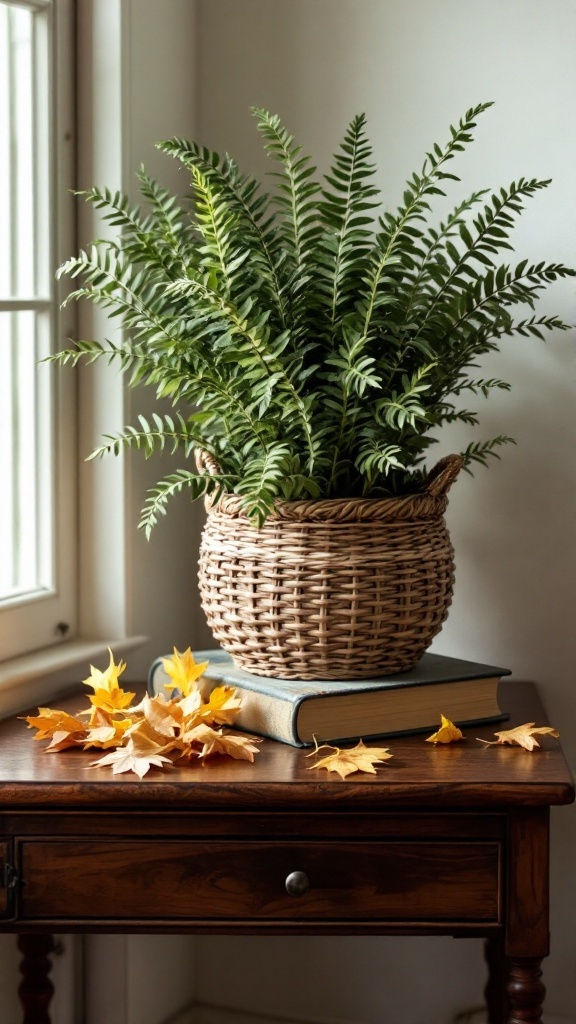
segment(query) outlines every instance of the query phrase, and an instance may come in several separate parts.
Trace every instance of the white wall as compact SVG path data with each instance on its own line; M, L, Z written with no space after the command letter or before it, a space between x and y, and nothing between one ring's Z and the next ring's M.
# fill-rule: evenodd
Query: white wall
M171 500L168 517L161 518L149 542L137 526L147 489L154 486L162 476L183 465L182 458L165 456L147 461L137 452L130 460L131 488L127 525L130 556L130 632L150 637L149 644L129 660L129 675L132 680L143 679L153 659L177 646L180 650L210 646L211 640L197 596L197 565L200 531L204 516L202 503L192 505L187 495ZM154 143L174 136L195 137L197 130L197 69L196 2L190 0L130 0L130 65L127 101L129 133L126 167L133 174L141 164L162 184L181 194L188 191L188 176L179 163L156 149ZM129 394L128 420L135 423L137 414L159 409L152 388ZM133 177L125 184L137 202L137 183Z
M161 518L150 543L137 526L148 489L183 462L166 454L148 461L138 452L86 462L90 452L102 442L102 436L121 433L127 424L137 424L137 416L159 409L152 389L124 389L117 367L101 363L79 367L80 432L79 436L81 585L80 632L85 636L147 636L150 642L127 657L126 680L143 680L152 660L174 647L206 646L209 639L197 598L196 562L203 509L183 496L171 502L169 518ZM136 174L141 164L160 184L183 194L188 188L187 176L176 162L156 149L155 143L175 135L194 136L196 128L196 0L136 0L81 0L79 7L80 66L79 111L79 186L85 190L95 185L126 191L134 203L141 202ZM100 309L86 303L79 305L80 337L112 338L117 328ZM95 237L111 234L92 204L79 203L79 244L86 246Z
M123 130L119 158L122 188L139 201L135 173L141 164L164 185L182 193L188 188L174 161L155 150L155 142L176 135L193 136L196 130L196 0L114 0L84 0L84 6L109 17L112 6L118 9L122 73L120 86ZM124 521L126 600L126 632L150 637L148 645L129 655L127 677L133 680L144 679L151 660L175 645L182 649L196 642L196 619L202 618L196 595L196 563L201 507L192 508L187 500L174 501L169 518L159 524L150 544L136 527L147 489L178 464L166 457L146 461L137 452L126 459L124 469L126 511ZM106 1020L108 1024L156 1024L181 1008L191 998L194 972L194 937L144 936L91 936L86 939L85 1024ZM153 395L143 391L123 393L123 423L135 422L138 412L146 414L154 408ZM84 469L85 474L112 473L114 460L107 459L108 465L89 463Z
M195 21L196 0L113 0L120 5L132 43L124 96L128 108L123 165L126 171L142 161L168 185L179 187L174 163L153 150L153 141L175 133L194 135L215 148L227 149L253 170L266 170L248 108L260 104L278 112L324 167L352 115L367 111L386 202L393 207L400 198L402 184L431 142L445 140L448 124L474 103L494 98L498 105L480 121L475 144L460 164L464 189L504 184L521 175L553 176L553 186L529 206L516 237L523 256L576 263L576 131L572 112L576 90L576 9L570 0L483 0L206 0L199 0L199 25ZM457 583L454 606L435 648L450 654L509 665L517 677L535 679L572 758L576 760L572 677L576 654L572 615L576 606L575 497L575 337L563 335L544 345L535 341L507 342L505 354L490 362L489 372L513 380L513 393L491 401L484 410L482 436L509 432L519 440L490 471L459 480L450 499L449 520L456 549ZM455 1011L480 1001L484 977L479 940L295 938L221 938L197 939L197 994L199 999L272 1014L331 1018L377 1024L447 1024ZM129 658L131 679L143 675L151 657L170 647L207 642L195 595L195 563L200 509L178 501L147 544L135 527L145 491L165 468L137 457L129 461L126 521L130 588L126 629L152 637L148 648ZM193 986L191 940L169 937L124 939L94 941L89 990L108 1002L91 1001L92 1019L153 1024L185 1001ZM562 808L554 816L552 918L553 953L545 966L549 1014L576 1019L576 934L573 926L575 813ZM5 938L0 991L2 1022L17 1024L11 938ZM545 307L574 321L574 287L570 284L556 287ZM112 989L106 974L119 949L125 969ZM177 979L163 989L156 979L172 965ZM460 435L444 441L437 454L467 443ZM83 0L81 6L110 5L112 0Z
M553 185L531 202L516 233L519 256L576 263L576 130L572 113L576 91L576 8L570 0L483 0L290 0L200 0L199 130L203 143L232 153L251 170L266 170L249 107L264 106L280 115L324 168L354 113L366 110L386 204L393 208L401 198L402 184L432 142L448 140L447 126L478 101L495 100L497 105L480 120L476 142L459 164L463 196L473 188L506 185L520 176L553 177ZM510 666L516 677L535 680L573 761L576 757L574 694L576 578L576 457L575 332L542 342L523 340L506 342L504 354L486 361L487 374L511 379L514 389L485 404L479 438L507 432L518 440L491 469L459 480L450 498L449 521L456 550L457 582L453 609L434 649L454 655ZM453 1011L480 1002L484 975L479 941L418 939L261 939L200 939L199 998L217 989L218 1001L269 1012L334 1016L375 1024L385 1017L387 1024L428 1024L450 1020ZM545 966L549 1013L576 1018L576 940L572 908L576 889L574 808L554 813L552 915L552 954ZM575 322L574 284L556 285L541 308ZM438 444L438 454L465 446L469 437L462 431ZM219 966L227 963L225 983Z

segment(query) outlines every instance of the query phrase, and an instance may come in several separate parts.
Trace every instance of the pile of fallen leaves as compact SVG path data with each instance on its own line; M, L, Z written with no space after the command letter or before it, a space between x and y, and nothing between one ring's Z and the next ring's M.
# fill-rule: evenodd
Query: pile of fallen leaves
M103 672L90 665L91 676L83 682L95 691L89 696L90 706L73 717L64 711L39 707L38 715L25 718L29 727L38 729L35 740L50 739L46 752L56 752L72 747L111 750L89 767L111 766L114 774L132 771L142 778L152 766L162 769L168 765L201 761L216 754L253 762L259 740L253 736L225 729L232 724L241 707L241 700L232 686L217 686L205 701L198 683L209 662L196 663L190 649L181 654L174 648L174 654L162 663L172 683L165 685L172 695L145 696L139 704L133 705L135 693L123 690L118 681L126 666L122 660L116 665L111 650L109 667ZM393 757L388 748L365 746L361 739L355 748L344 749L328 744L317 745L311 757L326 749L333 751L309 767L337 773L343 779L357 771L376 774L375 765L384 763ZM512 745L532 751L540 747L535 735L560 736L556 730L548 726L537 727L531 722L506 731L496 732L494 741L478 740L487 746ZM465 740L463 732L442 714L440 729L425 740L434 744L449 744Z
M343 779L357 771L374 774L377 770L374 765L384 763L393 757L388 748L376 747L366 747L361 739L354 748L344 749L329 744L317 745L308 757L317 755L320 750L329 749L333 751L310 766L312 769L319 768L338 773ZM487 747L508 745L520 747L530 752L540 748L536 735L549 735L556 738L560 735L554 728L547 726L536 727L534 722L529 722L511 729L494 733L496 740L488 741L476 738ZM426 742L445 745L455 743L466 739L462 731L452 722L441 713L441 724L438 731L426 738Z
M73 717L66 712L43 707L38 709L38 715L25 718L29 727L38 729L35 740L51 739L46 751L55 752L74 747L111 750L89 767L110 765L114 774L131 771L142 777L154 766L160 768L177 763L196 762L217 754L252 761L258 750L255 737L229 731L222 727L232 724L242 704L233 687L225 686L215 687L205 702L197 682L209 663L196 664L189 648L183 655L174 650L173 657L163 660L164 667L172 682L166 688L179 694L169 697L162 694L152 697L146 695L140 703L133 704L136 694L122 689L118 681L126 666L124 662L115 663L111 650L109 667L103 672L90 665L91 676L82 682L93 689L89 707Z

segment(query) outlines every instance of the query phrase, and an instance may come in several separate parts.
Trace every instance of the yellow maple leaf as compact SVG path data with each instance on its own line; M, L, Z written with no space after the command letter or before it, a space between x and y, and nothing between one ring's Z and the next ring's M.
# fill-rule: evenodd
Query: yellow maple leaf
M231 725L241 708L241 700L233 686L220 686L213 689L210 694L207 702L198 708L197 713L200 718L208 724L225 725Z
M172 682L165 684L165 688L170 691L177 688L183 697L187 697L196 686L196 682L208 666L208 661L201 663L196 663L190 648L181 654L174 646L172 657L161 660L164 668Z
M140 717L132 720L130 725L125 734L125 743L130 738L136 736L144 738L148 741L164 748L167 742L167 737L156 731L144 717Z
M201 749L198 753L199 758L206 758L216 754L228 755L235 759L242 759L253 762L258 749L256 745L260 740L253 736L234 732L224 732L214 729L205 723L201 723L188 731L183 738L187 748L194 754L194 744L201 745Z
M136 693L125 691L120 688L116 688L110 691L103 689L96 689L93 695L88 696L91 704L104 710L111 712L125 711L129 708Z
M165 764L172 764L171 760L162 753L163 747L152 741L146 736L139 734L135 734L130 736L125 746L120 747L96 761L91 763L88 767L98 767L111 765L113 774L117 774L132 771L141 778L149 771L152 766L163 768Z
M132 723L129 718L115 719L110 713L99 707L92 706L90 720L86 727L87 733L84 742L84 749L95 748L107 749L121 745L123 741L124 735Z
M202 699L202 695L197 688L189 693L186 697L176 700L184 720L184 727L188 726L192 723L198 723L199 712L203 704Z
M337 772L343 779L354 772L358 771L376 774L375 764L384 762L393 757L388 748L374 747L366 747L361 739L355 748L345 750L326 744L320 746L316 745L316 749L307 757L316 755L321 749L331 749L335 752L328 755L309 767L309 769L324 768L329 771Z
M121 660L116 666L112 651L108 648L110 660L107 668L103 672L90 664L90 677L82 681L86 685L92 686L94 690L101 689L107 690L108 692L119 687L118 678L124 671L127 665Z
M58 752L68 748L81 745L83 742L83 734L74 733L70 733L66 731L56 731L53 735L50 743L46 748L46 752L51 753Z
M182 710L175 701L166 701L163 695L158 695L152 698L146 695L141 706L144 717L153 732L160 736L169 738L174 737L181 726L183 719Z
M452 743L464 739L463 733L452 721L441 714L441 725L439 730L425 740L428 742L446 744Z
M107 669L102 671L90 665L91 676L82 681L85 685L92 686L94 693L89 699L93 705L111 712L122 711L129 707L136 693L125 691L119 686L118 678L124 671L127 665L122 661L116 664L111 650L108 648L110 659Z
M532 751L536 748L540 749L540 745L534 737L537 735L548 735L558 738L560 733L552 727L547 726L541 727L536 727L534 722L529 722L511 729L494 733L498 740L493 741L488 741L478 738L480 742L487 746L508 744L513 745L517 745L528 751Z
M52 737L57 733L80 736L85 733L85 726L83 722L63 711L40 707L37 716L29 716L24 718L30 728L36 728L38 731L33 740L41 740Z

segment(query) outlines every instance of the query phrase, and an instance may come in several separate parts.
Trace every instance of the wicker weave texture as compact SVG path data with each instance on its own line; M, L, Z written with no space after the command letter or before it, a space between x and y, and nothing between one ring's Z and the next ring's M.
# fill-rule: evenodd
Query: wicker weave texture
M199 577L202 603L213 634L239 666L256 674L289 679L357 679L408 670L418 661L440 629L451 601L454 577L453 551L443 516L448 485L440 493L388 499L279 502L277 512L259 530L242 514L237 496L225 496L209 513L200 549Z

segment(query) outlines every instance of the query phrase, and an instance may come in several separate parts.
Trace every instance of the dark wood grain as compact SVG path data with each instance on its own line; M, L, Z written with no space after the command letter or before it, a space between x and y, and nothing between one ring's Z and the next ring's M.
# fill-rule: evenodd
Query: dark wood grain
M545 987L541 980L541 958L530 958L528 959L515 959L511 961L508 988L509 1014L507 1024L541 1024L543 1004L546 991Z
M516 808L509 814L508 861L508 893L509 905L505 952L510 957L542 957L549 954L549 813L548 808L533 808Z
M505 805L547 806L572 802L574 795L572 777L556 740L543 738L543 749L534 755L507 747L486 748L474 740L476 735L491 739L497 724L471 730L465 743L447 746L427 744L422 736L394 737L385 741L394 757L374 776L356 774L345 779L310 769L311 762L305 751L272 741L263 741L254 764L216 757L201 765L150 772L142 781L131 775L113 776L108 768L87 769L98 753L69 750L59 754L47 754L22 721L12 719L0 724L0 814L3 807L164 807L258 808L267 803L280 807L347 808L433 805L437 807L495 807ZM510 726L533 720L545 724L546 716L533 686L507 682L501 684L500 703L511 714ZM59 702L59 706L76 713L84 704L84 693Z
M508 1017L508 1005L507 990L509 966L504 950L504 937L501 933L487 939L485 945L485 957L488 969L488 977L484 992L488 1016L487 1024L506 1024Z
M18 991L23 1011L22 1024L51 1024L49 1007L55 989L49 976L52 966L50 955L55 948L53 936L49 934L23 934L18 937L18 947L22 955L20 969L22 978Z
M20 914L22 921L83 919L88 922L116 918L212 919L341 920L498 922L499 918L499 843L395 842L375 843L366 838L353 843L334 842L209 842L24 842L21 857L24 885ZM286 893L286 878L297 870L309 878L309 890L296 898Z
M456 815L446 812L410 811L342 813L330 811L318 815L311 810L252 810L248 813L228 808L225 813L218 811L175 811L159 806L153 813L100 810L72 811L62 808L56 817L58 838L83 836L92 841L112 835L118 838L177 838L228 837L234 840L246 837L275 839L300 837L313 839L324 838L340 839L359 837L390 839L505 839L507 833L507 816L503 813L470 813L463 811ZM53 810L19 809L1 814L0 821L4 832L21 836L54 836L55 820Z
M10 869L9 866L12 860L11 853L9 853L10 844L7 842L0 842L0 918L8 916L9 908L9 880L8 873Z
M280 934L432 934L477 935L489 938L490 976L486 991L491 1024L539 1024L544 991L539 964L548 951L549 806L574 800L573 780L557 740L547 737L534 755L517 748L483 746L474 737L492 738L497 725L468 730L466 742L449 746L429 745L422 736L395 737L383 742L394 756L373 775L354 775L345 780L313 769L305 751L265 740L254 764L219 758L192 767L150 772L144 779L87 767L99 754L75 750L49 755L21 720L0 723L0 869L8 863L14 883L9 890L0 876L0 932L20 931L30 1024L49 1024L49 943L52 930L83 931ZM533 686L506 682L501 685L500 700L513 726L530 721L546 725L546 717ZM295 897L286 891L286 877L296 871L307 875L308 890ZM76 694L59 704L73 713L85 704L85 696Z

